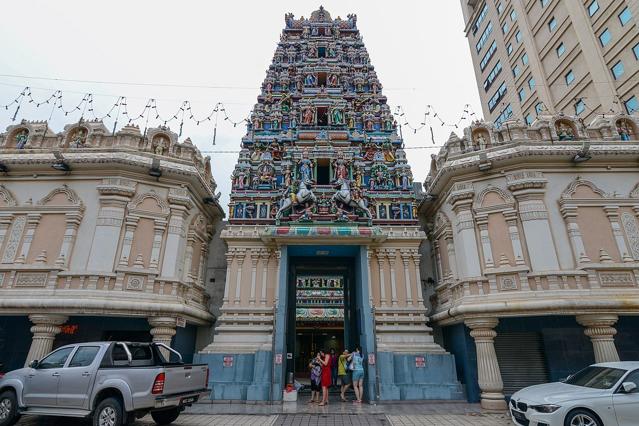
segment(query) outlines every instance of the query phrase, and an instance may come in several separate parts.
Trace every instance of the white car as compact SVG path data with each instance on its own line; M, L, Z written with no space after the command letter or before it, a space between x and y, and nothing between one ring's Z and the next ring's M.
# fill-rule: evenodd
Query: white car
M512 395L509 405L510 414L514 423L520 426L639 426L639 362L613 362L592 365L569 377L563 382L551 383L527 387Z

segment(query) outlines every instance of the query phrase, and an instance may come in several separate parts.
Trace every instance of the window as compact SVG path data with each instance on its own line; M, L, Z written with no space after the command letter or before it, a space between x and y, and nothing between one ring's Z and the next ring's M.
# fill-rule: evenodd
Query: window
M524 53L521 59L523 66L528 65L529 61L529 57L528 57L527 53Z
M530 126L533 122L534 120L534 116L533 118L532 114L528 114L525 118L526 124Z
M521 43L522 39L522 36L521 31L518 30L516 34L515 33L515 38L518 43Z
M638 387L639 385L639 370L632 371L628 376L627 375L623 381L624 383L627 382L635 383ZM639 390L635 389L632 393L636 393L639 392Z
M502 30L503 34L506 34L507 33L509 29L509 25L508 22L505 22L502 26Z
M519 65L515 65L512 71L514 77L518 77L518 76L521 72Z
M633 47L633 51L636 59L639 60L639 43Z
M629 22L632 17L632 15L629 8L627 6L618 16L622 26L624 26Z
M511 10L510 17L512 21L516 21L517 17L517 14L515 10L513 10L515 9Z
M622 62L618 61L612 68L611 70L613 75L615 79L619 79L624 73L624 67Z
M511 53L512 55L513 49L512 43L509 43L507 47L507 53L510 57Z
M476 49L479 53L487 41L489 36L492 32L493 26L492 27L492 22L489 22L487 26L476 45Z
M491 112L495 109L499 102L507 92L507 87L505 83L505 82L500 85L500 86L495 93L488 102L488 105Z
M502 69L502 66L500 61L498 61L489 74L487 78L484 82L484 87L485 91L489 91L488 90L492 85L497 76L501 73Z
M634 96L624 103L628 114L631 114L639 111L639 101L636 96Z
M501 15L502 11L503 13L504 8L502 3L500 3L497 5L497 9L498 15Z
M627 370L606 367L594 366L590 366L576 373L565 381L566 384L596 389L609 389L613 387L626 372Z
M510 118L513 114L512 108L510 104L506 106L506 107L495 121L494 123L497 128L500 128L504 121L505 121Z
M600 34L599 39L602 46L602 47L606 46L611 40L611 34L608 28L607 28Z
M78 348L68 366L69 367L85 367L91 365L97 354L100 348L96 346L83 346Z
M570 85L575 79L574 73L571 69L565 76L565 80L567 85Z
M528 81L528 85L530 90L533 91L536 86L536 82L535 82L534 78L531 77Z
M590 4L588 8L589 16L592 17L599 9L599 5L597 1L598 0L593 0Z
M476 35L481 25L487 14L488 10L488 3L485 3L480 13L476 19L474 24L473 25L473 35Z
M563 42L562 41L558 47L557 46L556 52L558 57L561 57L565 52L565 46Z
M74 348L72 347L67 347L56 351L52 353L39 362L37 369L47 369L62 368L66 362L67 359L71 353Z
M579 115L585 111L586 107L585 102L582 100L584 99L579 99L579 100L575 105L575 111L576 115Z
M541 102L540 102L535 105L535 110L537 114L538 115L539 115L543 112L545 108L544 109L544 104Z
M494 54L497 48L496 42L494 40L487 52L482 59L480 63L480 69L483 71L488 64L490 60Z
M519 99L522 103L526 98L526 93L524 88L521 88L518 93Z
M541 6L542 8L546 6L550 1L551 0L540 0L541 4Z
M550 32L553 32L554 30L557 26L557 22L555 18L553 16L548 23L548 25Z

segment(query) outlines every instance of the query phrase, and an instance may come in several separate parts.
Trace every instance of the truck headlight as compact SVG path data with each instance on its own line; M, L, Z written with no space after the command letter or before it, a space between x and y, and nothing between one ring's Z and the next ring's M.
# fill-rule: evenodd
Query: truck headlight
M546 404L542 405L537 405L531 406L529 407L536 411L542 413L552 413L556 411L561 407L557 405L549 404Z

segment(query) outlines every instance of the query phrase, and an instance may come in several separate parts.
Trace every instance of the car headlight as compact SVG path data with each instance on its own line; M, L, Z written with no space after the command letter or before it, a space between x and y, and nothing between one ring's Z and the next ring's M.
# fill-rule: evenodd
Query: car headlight
M534 405L529 407L536 411L542 413L552 413L556 411L561 407L557 405L550 404L546 404L542 405Z

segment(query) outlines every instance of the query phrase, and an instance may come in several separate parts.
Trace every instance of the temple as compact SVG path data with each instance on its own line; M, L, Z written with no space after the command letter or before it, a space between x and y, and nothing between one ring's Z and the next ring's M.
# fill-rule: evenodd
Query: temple
M232 179L229 225L220 234L227 244L227 271L223 300L212 343L196 356L200 361L210 363L214 400L281 400L283 386L292 379L306 376L308 362L319 349L351 350L359 345L366 357L366 393L369 400L463 399L462 388L457 381L453 357L435 343L427 323L420 272L420 247L426 235L419 227L416 196L400 133L360 34L356 15L333 19L322 6L308 19L285 15L285 27L252 112Z

